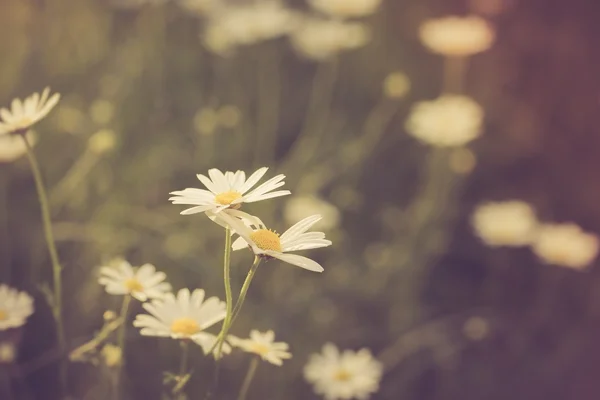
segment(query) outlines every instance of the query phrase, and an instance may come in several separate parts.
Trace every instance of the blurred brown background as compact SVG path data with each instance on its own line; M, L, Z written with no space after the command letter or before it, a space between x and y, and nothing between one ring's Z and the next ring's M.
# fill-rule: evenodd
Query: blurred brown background
M48 86L63 95L60 104L39 127L36 149L53 201L53 220L64 270L67 337L72 348L88 340L102 324L102 312L120 304L97 284L97 266L120 254L136 265L149 262L166 272L175 289L200 287L223 298L221 271L221 230L201 215L185 217L167 201L169 191L200 186L194 175L214 167L229 171L269 165L271 174L286 173L286 186L294 195L317 196L336 208L339 220L325 231L335 245L310 254L326 268L322 276L273 261L261 266L234 332L244 337L250 329L275 329L278 339L290 343L294 357L282 367L261 366L250 393L252 399L316 399L300 374L308 356L329 340L344 348L368 347L387 364L380 391L372 399L579 399L595 399L599 392L600 278L595 267L584 273L540 264L527 250L486 248L472 233L468 220L474 205L484 200L523 199L534 205L541 217L555 221L574 221L590 232L600 232L600 185L595 184L594 171L599 169L600 55L598 49L600 5L590 0L499 0L459 1L385 0L381 11L365 20L374 35L369 45L339 57L331 110L316 146L298 150L296 139L301 130L313 77L321 65L296 57L285 38L240 49L234 58L222 58L206 51L198 38L202 22L172 2L125 7L102 0L0 0L0 101L2 105ZM437 97L442 83L442 59L424 50L417 37L418 26L425 18L484 11L497 5L501 11L489 17L499 34L493 49L472 58L465 90L486 109L486 133L470 147L478 161L471 173L449 173L433 191L424 192L428 149L404 133L404 120L412 102ZM36 283L51 276L33 180L25 158L0 165L2 208L0 212L2 281L35 294L37 311L22 332L15 386L19 399L57 399L53 322ZM141 337L133 327L128 334L126 377L129 399L159 399L163 371L176 369L179 355L174 341ZM395 104L389 123L368 154L357 152L365 120L381 98L381 81L392 71L403 70L411 79L412 93ZM70 381L76 399L106 399L101 371L88 364L71 364ZM282 90L273 137L258 136L259 81ZM239 353L222 363L222 399L234 398L246 368L247 358ZM286 230L285 206L292 197L262 202L247 208L280 232ZM193 356L194 375L187 391L202 396L212 373L212 361L197 352ZM240 122L212 129L202 110L231 105ZM89 138L103 129L115 133L114 147L90 155ZM251 260L248 254L233 253L234 292L239 287ZM424 220L416 220L409 210L420 195L430 202ZM300 0L290 5L306 10Z

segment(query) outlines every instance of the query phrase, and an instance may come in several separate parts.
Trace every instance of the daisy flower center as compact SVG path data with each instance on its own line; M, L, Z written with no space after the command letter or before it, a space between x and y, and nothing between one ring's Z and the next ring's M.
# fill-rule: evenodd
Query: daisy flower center
M228 191L219 194L215 196L215 201L218 203L222 205L229 205L234 201L242 197L242 194L236 191Z
M269 347L263 344L258 343L254 343L251 348L252 352L253 352L259 355L264 356L269 353L270 350Z
M2 310L0 310L0 321L4 321L4 320L8 319L8 313L6 311Z
M143 286L138 280L134 278L129 278L131 279L127 279L124 283L125 288L129 291L132 292L140 292L144 290Z
M190 336L200 332L201 329L196 321L192 319L187 317L175 319L172 323L170 328L172 333L186 336Z
M351 375L347 370L343 369L339 369L334 375L334 380L341 382L346 382L350 380L351 379Z
M274 232L267 229L259 229L250 234L250 239L262 250L270 250L274 251L281 252L282 250L281 242L278 234Z

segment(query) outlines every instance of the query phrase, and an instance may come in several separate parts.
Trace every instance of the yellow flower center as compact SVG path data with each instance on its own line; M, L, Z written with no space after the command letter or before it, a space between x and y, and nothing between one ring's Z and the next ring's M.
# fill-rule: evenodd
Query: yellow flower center
M4 321L4 320L8 319L8 313L6 311L2 310L0 310L0 321Z
M250 234L250 239L262 250L270 250L274 251L281 252L282 250L281 242L278 234L272 231L265 229L259 229Z
M171 325L171 331L173 334L177 334L186 336L190 336L197 333L201 330L197 322L190 318L185 317L179 318L174 320Z
M140 292L144 290L143 286L138 280L134 278L129 278L131 279L127 279L124 283L125 288L130 292Z
M334 375L334 380L336 380L342 382L346 382L350 380L351 376L351 374L347 371L344 369L339 369Z
M220 204L223 205L229 205L234 201L242 197L242 194L236 191L229 191L227 192L221 193L215 196L215 201Z
M252 343L251 351L261 356L264 356L269 353L270 349L266 345L258 343L254 343L253 345Z

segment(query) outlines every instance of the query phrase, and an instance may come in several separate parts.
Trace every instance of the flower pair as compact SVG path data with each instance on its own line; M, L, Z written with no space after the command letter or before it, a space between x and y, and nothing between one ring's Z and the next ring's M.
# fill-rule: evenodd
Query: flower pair
M251 190L265 174L268 168L264 167L257 170L247 180L243 171L232 172L228 171L224 173L217 169L211 169L208 173L209 177L198 173L197 177L207 189L188 188L184 190L172 192L174 196L169 199L174 203L195 206L185 210L181 213L186 215L204 212L215 222L230 229L240 237L232 245L233 250L238 250L249 246L255 255L264 258L276 258L288 263L313 271L322 272L324 268L316 262L306 257L287 253L295 251L313 249L331 245L331 241L325 239L325 234L321 232L306 232L321 219L320 215L310 216L298 222L281 235L269 229L259 218L238 210L243 203L250 203L291 194L288 190L273 191L285 184L283 175L278 175L262 184L255 189Z

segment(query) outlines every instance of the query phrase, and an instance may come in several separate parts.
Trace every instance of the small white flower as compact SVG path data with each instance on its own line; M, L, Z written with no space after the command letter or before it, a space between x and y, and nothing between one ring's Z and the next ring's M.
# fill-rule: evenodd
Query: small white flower
M174 339L189 339L201 346L206 355L217 341L217 336L204 331L209 327L224 319L226 314L226 304L215 297L211 297L205 300L205 292L201 289L196 289L192 293L187 289L181 289L176 297L170 292L162 298L147 302L142 305L149 314L138 314L132 325L143 329L139 332L145 336L170 337ZM223 353L230 353L231 347L224 342Z
M597 236L583 231L578 225L571 223L566 223L562 224L547 224L540 227L538 234L532 246L534 253L543 261L547 263L577 269L582 269L589 265L597 256L599 248L599 244Z
M28 317L32 314L34 310L32 297L24 292L20 292L4 284L0 284L0 330L5 330L18 327L24 325Z
M379 7L381 3L381 0L309 0L310 5L316 10L327 14L333 17L350 18L363 17L374 13Z
M373 358L369 350L363 349L357 352L346 350L341 354L335 345L329 343L323 346L322 353L311 355L310 359L304 369L305 380L313 384L316 393L324 396L326 400L347 399L366 399L378 390L383 370L382 364Z
M0 163L9 163L14 161L18 159L27 153L27 149L24 142L22 138L16 135L0 135ZM29 144L32 145L35 143L35 137L31 131L26 134Z
M311 271L322 272L323 268L320 264L309 258L289 253L295 251L313 249L330 246L333 242L325 239L325 234L321 232L305 232L321 219L321 215L313 215L298 222L281 235L267 229L259 218L234 210L232 212L220 214L218 218L240 236L232 245L233 250L239 250L250 246L255 255L267 258L274 258Z
M107 293L115 295L129 295L143 302L150 298L161 298L167 293L171 291L171 285L165 282L166 276L163 272L156 271L156 268L150 264L145 264L138 268L133 268L126 260L114 260L111 266L105 266L100 269L100 274L99 283L105 286Z
M232 335L228 335L228 339L232 346L238 347L247 352L259 355L263 360L275 365L280 366L283 364L283 360L291 358L293 356L288 351L289 347L287 343L283 342L274 342L275 336L274 332L272 330L262 333L256 330L252 330L250 333L250 339L241 339Z
M45 88L41 95L38 92L28 97L23 101L19 99L14 99L11 104L11 109L4 108L0 109L0 134L19 133L24 133L36 123L47 115L58 102L60 98L60 94L56 93L49 98L50 88Z
M370 35L368 30L364 24L347 22L317 18L305 18L291 34L291 42L293 46L302 56L319 61L333 57L343 51L354 49L364 46L369 41Z
M423 101L414 105L406 122L406 128L409 134L427 144L438 147L452 147L465 145L476 138L481 134L484 114L482 107L470 97L459 95L443 95L432 101Z
M431 51L435 53L447 56L469 56L489 49L493 44L495 37L495 31L486 20L476 16L462 17L451 16L442 18L427 20L420 27L419 33L422 43Z
M272 0L263 0L240 6L227 6L219 9L211 15L205 30L203 39L206 46L209 50L218 54L225 55L239 46L250 45L279 37L288 33L292 30L297 22L297 17L296 13L284 6L280 1Z
M316 229L329 230L338 226L340 221L340 212L336 206L316 196L308 195L303 196L296 196L289 199L286 203L284 211L285 220L290 224L310 216L317 214L321 215L323 218L314 226Z
M496 202L486 203L477 207L472 216L472 225L477 235L487 244L491 246L522 246L530 244L534 238L538 224L535 212L531 206L525 202L513 200L514 201Z
M244 203L250 203L291 194L289 190L272 191L286 184L283 180L286 176L281 174L270 179L251 191L250 190L263 176L269 168L264 167L257 170L247 180L243 171L232 172L228 171L224 173L217 169L212 169L208 171L209 178L199 173L197 176L207 189L188 188L184 190L171 192L174 196L169 199L174 204L195 205L181 212L182 215L187 215L204 212L209 212L215 214L227 208L238 208Z

